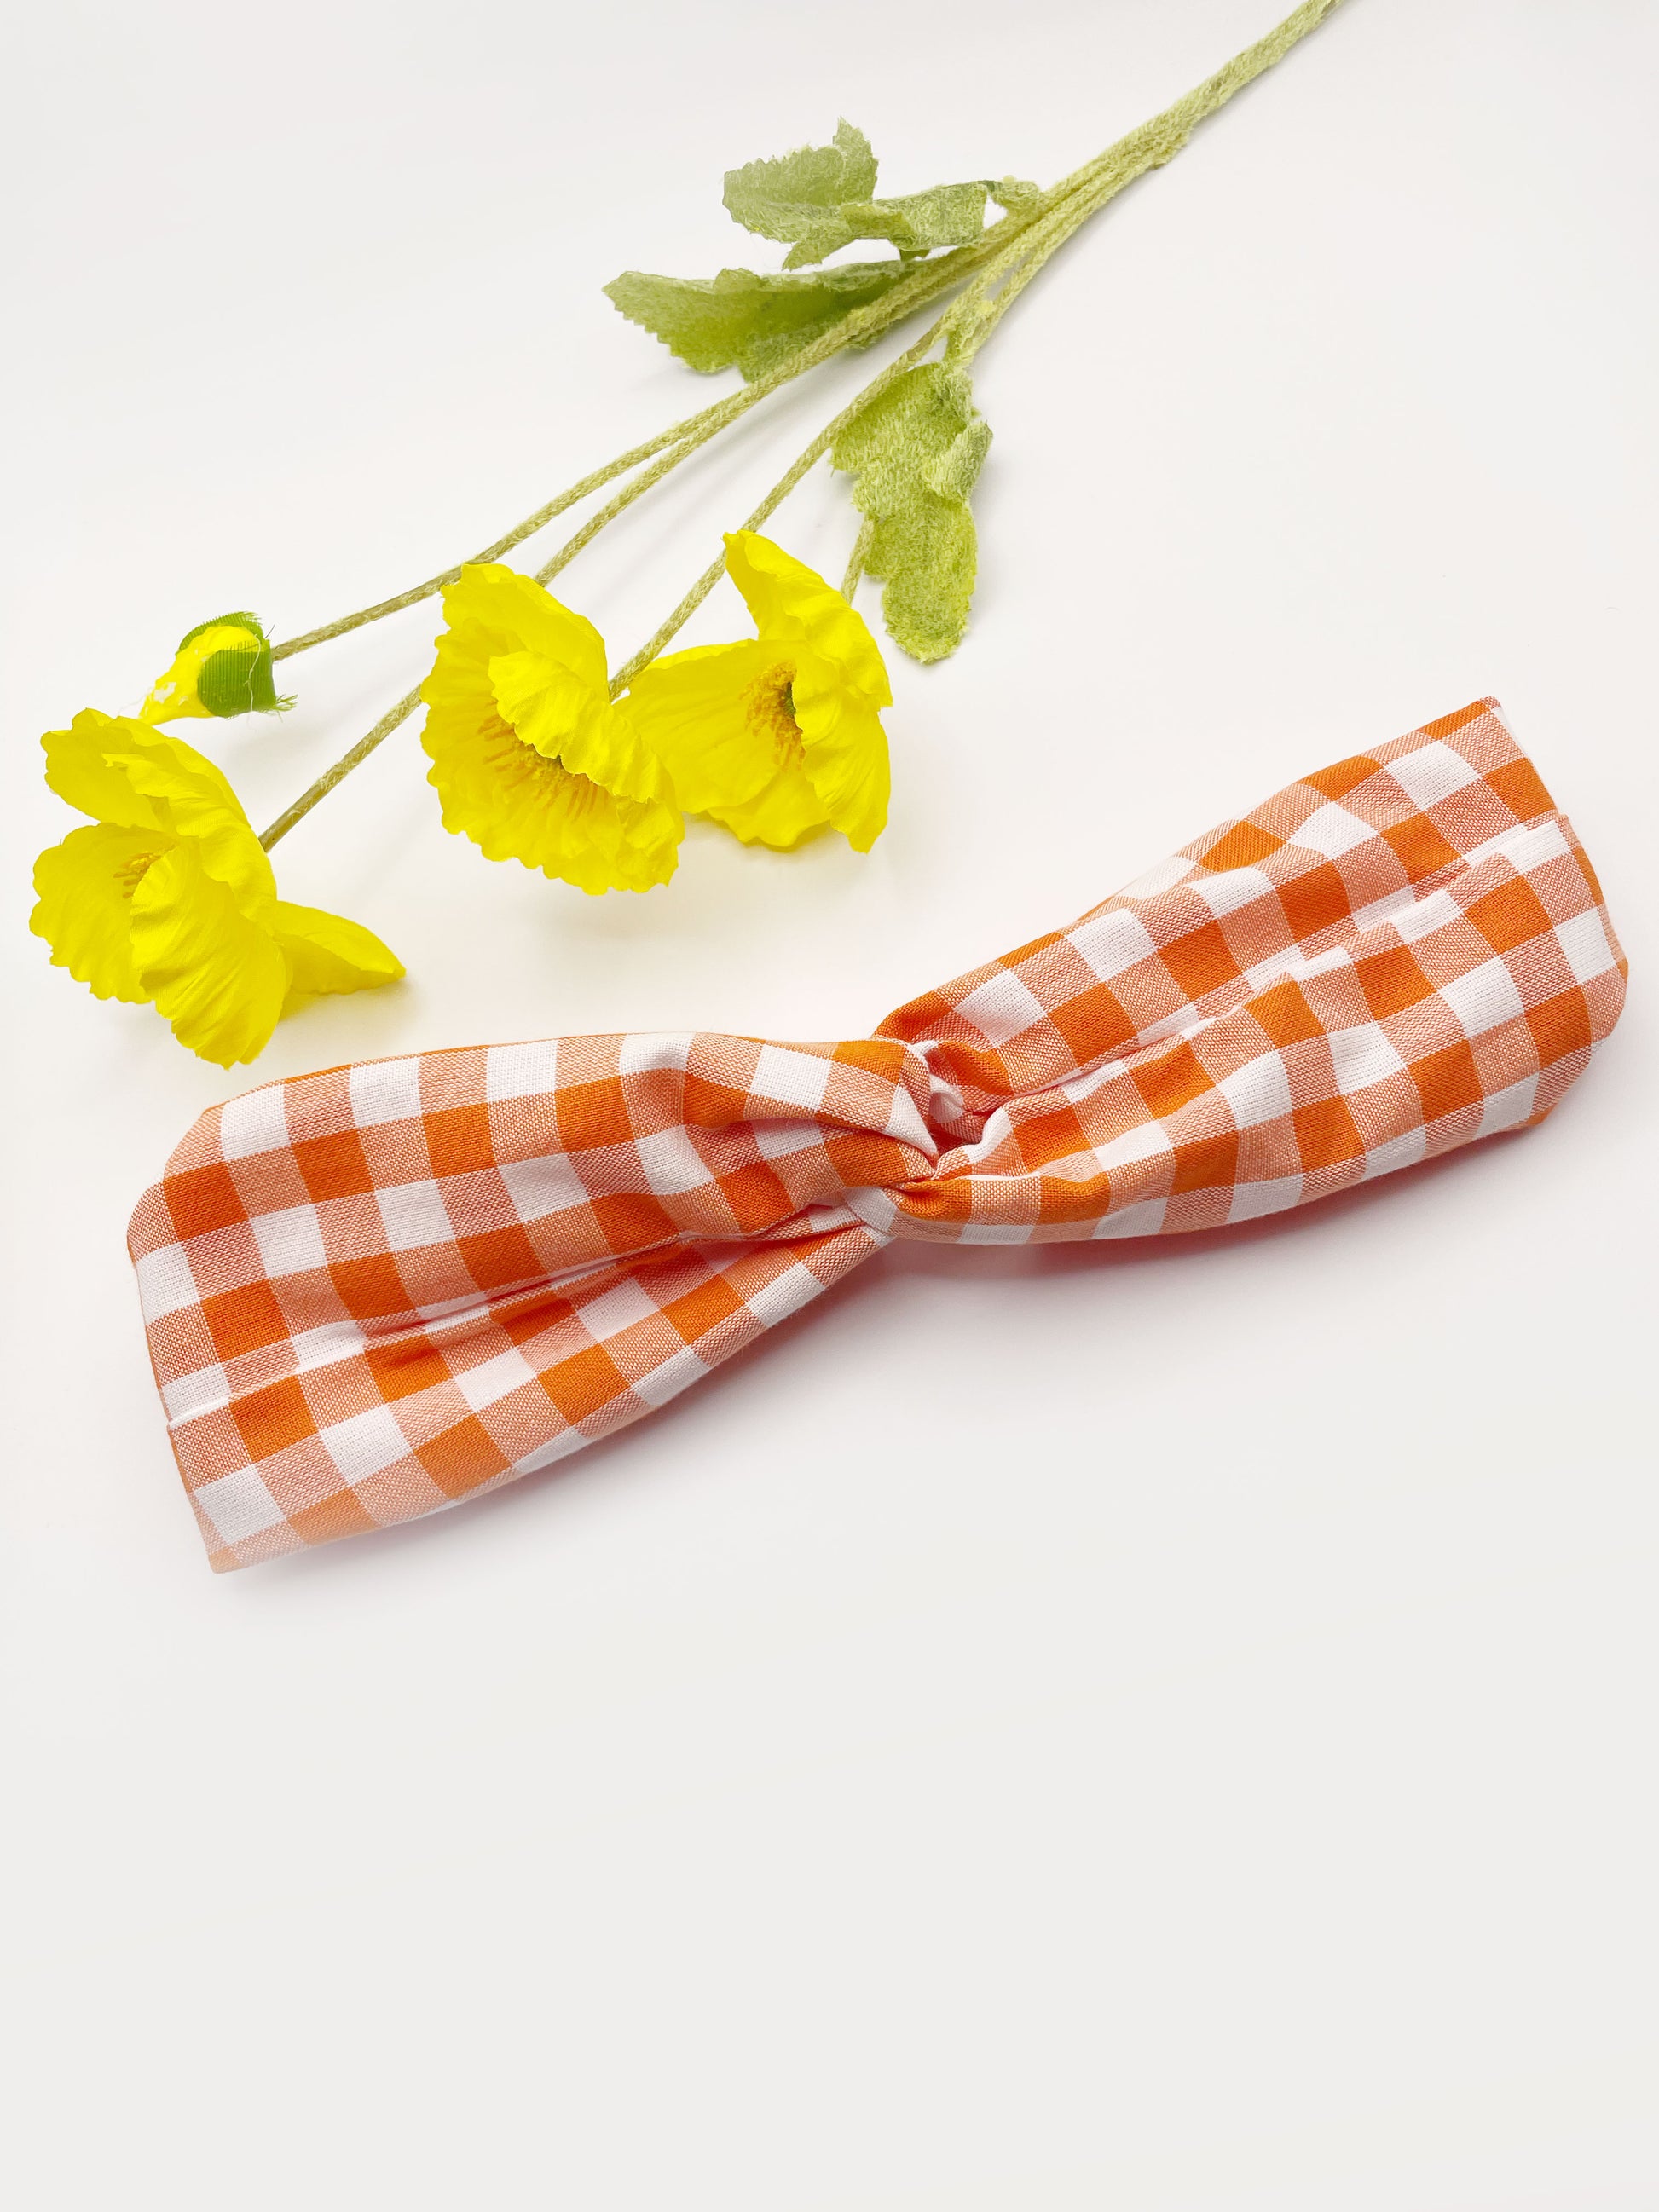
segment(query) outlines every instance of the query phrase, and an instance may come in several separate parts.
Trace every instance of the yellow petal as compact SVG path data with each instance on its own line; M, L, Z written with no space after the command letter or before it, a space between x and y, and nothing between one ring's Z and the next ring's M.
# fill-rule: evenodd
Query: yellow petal
M711 807L710 816L745 842L762 843L778 849L790 850L811 833L826 826L829 819L821 799L800 767L793 763L777 769L767 785L747 804L734 807Z
M189 842L175 845L152 864L137 885L132 901L131 948L138 980L182 1043L202 1057L225 1066L254 1059L267 1042L283 1009L290 980L288 962L268 931L242 912L231 889L207 871L200 847Z
M159 832L102 823L77 829L38 859L33 876L39 902L30 918L30 928L51 945L52 963L64 967L97 996L145 1004L149 995L138 979L131 947L131 897L144 866L168 841Z
M595 894L613 888L644 890L672 876L684 827L665 774L638 736L629 715L609 702L603 644L597 632L531 581L506 568L471 568L444 595L449 626L439 638L434 665L422 690L428 708L421 741L433 763L428 780L439 792L446 828L468 836L492 860L514 859ZM516 730L502 701L535 739Z
M802 641L836 666L846 686L860 693L869 706L877 708L891 704L890 689L878 647L863 619L826 580L773 543L752 532L739 532L726 537L727 571L746 601L763 640Z
M528 745L489 705L482 726L459 706L429 711L422 742L434 763L428 779L440 795L445 827L469 837L493 860L514 859L594 894L612 888L642 890L668 880L674 870L684 825L678 808L664 801L640 802L617 798Z
M656 754L642 742L629 708L611 704L605 686L591 687L581 674L538 653L525 651L491 659L487 672L499 712L520 738L548 759L556 760L618 797L641 801L673 801L674 788Z
M112 747L118 749L133 737L147 738L149 732L127 717L109 717L94 709L78 713L69 729L49 732L40 739L46 758L46 780L52 790L78 810L103 823L160 830L164 819L151 801L136 790L124 770L107 763L104 754Z
M131 789L151 802L166 827L198 848L205 872L228 888L245 914L254 920L267 920L276 893L270 863L227 779L211 762L182 740L122 717L106 747L106 759L127 781Z
M280 900L275 905L275 939L288 962L291 978L283 1012L315 995L350 993L396 981L406 972L396 956L370 931L343 916Z
M692 648L654 660L634 679L625 701L643 739L665 763L680 805L696 813L747 803L765 787L780 767L773 734L746 712L745 694L768 667L768 649L757 641Z
M886 824L890 787L890 771L887 740L877 710L861 693L844 686L838 669L805 652L798 664L793 690L795 717L801 732L804 773L821 801L829 819L858 851L867 851Z
M574 732L580 721L594 714L605 692L586 683L576 672L542 654L524 649L492 657L485 666L492 696L501 717L514 727L518 736L549 759L560 759L562 742Z
M677 808L593 795L596 787L573 778L574 787L563 805L543 817L537 861L545 872L594 896L616 889L643 891L666 883L676 871L684 823Z
M500 563L470 564L442 594L446 623L466 646L486 659L493 654L524 649L536 652L567 667L591 688L603 693L608 682L605 642L592 624L564 605L532 579Z
M125 779L131 789L170 810L170 826L181 835L192 835L199 821L216 823L222 817L246 824L246 817L224 774L206 757L181 739L128 717L105 718L103 751L107 766Z

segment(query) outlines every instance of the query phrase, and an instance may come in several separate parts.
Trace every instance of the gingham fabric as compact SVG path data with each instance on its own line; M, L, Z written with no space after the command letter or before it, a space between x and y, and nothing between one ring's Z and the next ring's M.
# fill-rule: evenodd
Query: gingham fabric
M347 1066L262 1087L203 1115L136 1211L130 1235L158 1385L179 1465L216 1568L228 1569L441 1509L551 1463L660 1405L898 1237L988 1245L1212 1230L1310 1201L1549 1113L1614 1024L1625 966L1579 843L1488 700L1297 782L1147 873L1077 921L915 1000L859 1042L783 1044L714 1034L592 1036L446 1051Z

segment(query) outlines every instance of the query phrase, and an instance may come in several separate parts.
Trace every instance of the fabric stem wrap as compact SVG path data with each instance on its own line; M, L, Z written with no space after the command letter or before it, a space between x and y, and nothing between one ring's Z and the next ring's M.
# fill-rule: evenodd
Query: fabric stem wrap
M130 1234L156 1377L176 1457L216 1569L228 1569L441 1509L551 1463L659 1406L898 1237L980 1245L1146 1236L1221 1227L1313 1200L1549 1113L1618 1019L1626 972L1592 868L1491 699L1312 775L1184 849L1073 924L910 1002L866 1040L813 1045L702 1033L593 1036L441 1051L360 1064L266 1085L203 1115L136 1210Z

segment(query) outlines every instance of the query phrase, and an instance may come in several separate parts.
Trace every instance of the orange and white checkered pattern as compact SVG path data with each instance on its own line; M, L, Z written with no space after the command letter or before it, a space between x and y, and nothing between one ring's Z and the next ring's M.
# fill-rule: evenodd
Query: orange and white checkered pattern
M556 1461L670 1399L897 1236L981 1244L1137 1236L1215 1227L1299 1205L1486 1135L1536 1122L1555 1105L1619 1017L1626 972L1592 868L1490 699L1304 780L1158 866L1075 923L910 1003L866 1041L795 1045L709 1034L601 1036L483 1047L356 1065L264 1087L204 1115L137 1209L130 1231L153 1360L176 1455L216 1568L229 1568L438 1510Z

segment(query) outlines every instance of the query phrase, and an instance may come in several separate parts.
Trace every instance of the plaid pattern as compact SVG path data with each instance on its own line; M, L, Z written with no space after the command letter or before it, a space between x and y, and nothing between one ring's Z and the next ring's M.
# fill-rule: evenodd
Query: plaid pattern
M261 1088L203 1116L136 1210L130 1235L156 1376L177 1458L216 1568L229 1568L440 1509L552 1462L661 1404L898 1236L988 1244L1210 1229L1294 1206L1547 1114L1618 1018L1626 970L1588 860L1490 700L1306 778L1161 865L1073 925L912 1002L862 1042L787 1045L704 1034L580 1037L442 1052L344 1067Z

